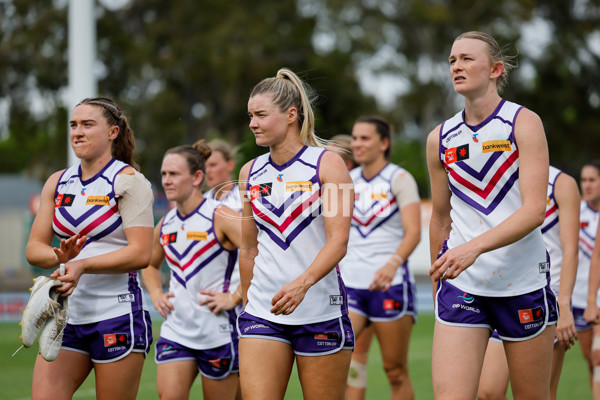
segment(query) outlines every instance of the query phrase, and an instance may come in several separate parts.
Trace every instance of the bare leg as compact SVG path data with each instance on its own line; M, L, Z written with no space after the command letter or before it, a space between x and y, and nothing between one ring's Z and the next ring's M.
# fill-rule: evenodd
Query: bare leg
M344 400L346 384L351 357L351 350L342 350L332 354L321 356L297 356L297 363L298 371L303 393L303 399L308 400Z
M138 390L145 358L143 353L133 352L120 360L109 363L95 363L94 367L96 378L96 397L98 400L127 399L135 400L137 395Z
M244 400L264 399L275 400L284 398L285 393L294 361L294 354L290 345L281 341L255 338L241 338L239 342L240 366L240 381Z
M202 376L203 394L204 400L234 400L237 394L239 385L239 376L236 372L235 374L231 374L224 378L218 380L210 379L206 377Z
M349 375L352 375L352 365L356 365L356 372L357 376L353 378L349 376L348 383L346 390L346 400L364 400L366 395L366 367L368 360L368 353L374 334L374 330L372 326L366 326L357 338L355 344L354 352L352 354L352 363Z
M516 400L521 399L533 400L536 399L548 399L550 395L550 381L553 343L556 325L548 325L541 334L531 339L524 341L513 342L507 341L503 342L507 357L509 367L511 387L513 395Z
M593 387L593 375L592 377L593 370L593 366L591 354L592 341L593 337L593 329L589 329L584 331L578 332L578 336L581 349L583 355L585 359L588 366L589 377L590 387Z
M71 399L74 393L85 380L92 368L90 357L84 354L63 349L61 349L59 355L56 360L52 362L47 362L38 354L35 365L33 375L32 399L37 400L56 400Z
M509 371L504 348L501 342L490 340L487 347L480 378L477 396L478 400L505 400L509 382Z
M550 397L552 400L556 400L557 396L557 392L558 386L563 364L565 354L566 350L564 346L558 342L554 343L552 363L551 379L550 392Z
M157 388L160 400L183 399L188 399L191 387L198 373L197 361L192 360L183 360L157 364Z
M374 322L375 329L380 346L383 362L383 366L390 384L391 390L391 399L414 399L414 390L409 376L408 363L408 354L410 337L414 321L412 316L407 315L397 320L386 322Z
M434 329L432 356L432 377L434 398L447 400L454 399L472 399L476 397L479 379L486 348L490 334L489 328L477 328L461 327L444 325L436 321Z

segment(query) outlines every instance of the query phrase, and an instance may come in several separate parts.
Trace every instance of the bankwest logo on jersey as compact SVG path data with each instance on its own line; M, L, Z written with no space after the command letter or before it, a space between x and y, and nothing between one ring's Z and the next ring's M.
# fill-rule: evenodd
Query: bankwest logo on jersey
M176 241L177 237L177 232L175 232L173 233L163 234L161 237L162 245L166 246L167 245Z
M86 205L109 205L109 197L107 196L89 196L86 201Z
M119 345L123 345L127 343L128 334L124 333L120 333L116 334L114 333L112 334L104 334L104 347L110 347L119 344Z
M447 149L445 152L445 162L448 164L467 159L469 158L469 144Z
M252 202L260 197L264 197L272 195L271 194L272 186L272 182L268 183L264 183L250 187L250 198Z
M495 140L491 141L483 142L482 147L482 149L483 153L503 151L510 151L511 149L511 142L508 140Z
M208 237L208 233L206 232L187 232L187 240L198 241L206 241Z
M543 318L544 318L544 313L541 307L539 306L533 309L518 310L520 322L524 324L539 320Z
M71 206L74 200L75 196L74 194L58 194L55 200L55 207L67 207Z
M285 189L286 192L293 191L312 191L312 182L308 181L298 181L294 182L286 182Z

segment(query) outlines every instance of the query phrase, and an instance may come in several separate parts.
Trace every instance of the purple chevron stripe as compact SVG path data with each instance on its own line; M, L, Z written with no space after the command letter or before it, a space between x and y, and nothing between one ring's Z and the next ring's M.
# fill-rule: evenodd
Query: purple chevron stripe
M185 279L181 277L176 273L174 269L171 269L172 273L172 275L183 287L187 287Z
M592 231L594 232L588 232L585 228L581 228L580 230L580 234L582 234L586 237L593 243L595 242L596 236L595 238L596 230Z
M202 247L202 243L205 241L191 241L191 242L184 251L180 254L174 246L174 242L166 246L170 252L172 252L176 259L180 260L188 255L192 249L199 246ZM214 235L213 227L207 231L207 239L206 243L209 243L214 238L210 235Z
M300 197L306 192L297 191L292 193L282 204L280 207L277 207L268 201L268 199L264 197L260 197L256 200L263 206L265 210L270 211L268 212L275 215L280 218L286 210L287 211L296 201ZM314 175L309 181L315 184L318 182L318 176Z
M133 271L128 273L128 291L134 294L134 302L131 303L132 310L138 310L143 309L143 302L142 298L143 296L141 288L137 279L138 275L137 271Z
M232 274L238 257L238 253L237 249L232 251L228 251L229 255L228 256L227 264L224 277L223 289L223 293L227 293L229 290L231 279Z
M381 175L384 170L391 164L387 163L386 164L386 165L377 172L374 176L369 179L366 178L363 174L363 170L361 170L361 174L360 176L364 181L368 183L370 182L377 177ZM385 181L390 183L391 179L387 179L382 176L381 178Z
M309 226L316 217L315 215L315 211L313 211L288 234L286 235L284 240L282 240L279 234L274 232L265 224L260 223L255 217L256 224L259 228L269 235L270 238L280 247L284 250L288 248L296 237L308 226ZM317 215L321 215L321 205L319 205Z
M83 247L84 248L89 244L103 238L122 226L122 221L121 217L118 217L118 219L104 230L92 236L88 236L86 242Z
M73 226L76 227L103 207L106 206L100 205L93 206L87 211L78 218L73 217L67 210L68 207L58 207L57 209L60 214L64 219L66 221Z
M374 211L375 206L381 206L380 209L383 208L387 207L389 205L389 201L386 203L382 205L379 201L374 201L369 208L365 209L364 211L357 207L356 206L356 200L355 203L354 212L358 212L361 216L366 216L368 212L369 213L371 213L367 215L372 215L371 211ZM389 195L392 195L391 192L388 192ZM380 210L375 210L378 211Z
M372 227L369 230L365 232L361 229L362 228L353 222L355 221L352 222L351 227L356 229L363 238L366 238L373 232L381 225L384 223L399 211L397 207L392 213L383 219L378 222Z
M340 272L339 265L336 265L335 267L340 295L342 295L344 300L342 305L340 306L341 308L342 315L346 315L348 312L348 310L347 291Z
M490 156L480 171L475 170L464 161L459 161L453 164L463 170L464 172L480 181L482 181L498 159L504 155L507 156L502 152L496 152Z
M219 255L223 252L223 248L219 248L219 250L215 252L205 259L195 268L188 274L186 276L186 280L189 281L194 276L203 268L207 265Z
M546 224L541 228L542 234L546 233L549 230L559 222L559 219L557 215L554 219Z
M451 190L454 194L472 207L481 212L485 215L488 215L495 210L498 205L506 195L518 179L519 169L517 169L510 177L495 197L493 201L486 207L480 204L461 191L456 187L449 181L449 185Z
M580 251L586 258L591 259L592 252L585 248L580 245L579 244L579 249Z

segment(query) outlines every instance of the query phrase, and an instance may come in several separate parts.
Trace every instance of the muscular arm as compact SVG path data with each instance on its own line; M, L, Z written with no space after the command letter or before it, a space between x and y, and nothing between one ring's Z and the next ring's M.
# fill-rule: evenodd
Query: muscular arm
M555 183L554 196L558 207L559 217L559 228L561 247L563 257L560 278L560 286L558 295L559 315L556 334L558 340L568 349L576 336L574 320L571 310L571 300L577 272L578 259L579 226L580 204L580 196L576 180L562 172L558 177Z
M448 251L433 264L431 272L434 279L451 279L456 277L473 263L479 255L510 244L522 238L543 223L545 212L545 204L549 169L547 144L542 124L538 116L529 110L522 109L515 121L515 137L519 152L519 186L521 194L522 206L509 217L497 226L461 245Z
M439 132L440 128L439 126L429 134L427 142L427 162L430 179L432 202L432 213L429 226L430 256L431 264L434 264L445 240L448 236L451 229L451 221L450 212L451 208L450 201L451 194L448 185L448 179L447 174L439 158ZM435 287L437 283L437 279L432 279L433 293L435 293ZM429 273L432 275L434 270L430 269Z
M247 300L247 292L253 276L254 260L258 253L258 243L257 239L258 233L258 229L254 220L251 206L247 196L246 185L252 161L250 161L244 166L240 172L239 181L240 196L242 203L242 236L240 250L239 266L240 270L243 303L245 307Z

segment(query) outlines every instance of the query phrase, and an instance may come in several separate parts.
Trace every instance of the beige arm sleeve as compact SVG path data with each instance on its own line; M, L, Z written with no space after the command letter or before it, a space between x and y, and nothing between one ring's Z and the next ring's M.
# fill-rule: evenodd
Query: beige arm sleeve
M416 182L412 175L405 171L399 171L393 178L391 184L391 190L396 199L399 208L401 209L405 206L412 203L420 202L420 199Z
M116 197L119 197L118 203L118 207L122 220L124 229L135 227L154 227L154 221L152 208L154 199L151 185L141 173L136 171L132 176L126 173L119 174L116 179L114 184Z

